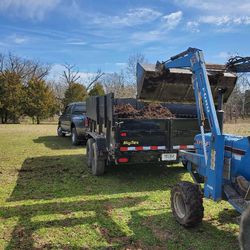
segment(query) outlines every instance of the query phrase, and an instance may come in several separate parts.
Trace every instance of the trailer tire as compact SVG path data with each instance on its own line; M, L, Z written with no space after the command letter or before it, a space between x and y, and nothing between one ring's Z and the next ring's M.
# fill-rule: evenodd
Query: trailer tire
M171 191L171 208L174 216L179 223L185 227L193 227L201 223L204 215L204 211L202 195L199 186L190 182L183 181L174 186Z
M87 163L88 168L91 168L93 157L93 146L94 140L93 138L89 138L87 141L86 147L86 151Z
M91 167L92 169L92 174L96 176L100 176L104 174L105 170L105 161L104 159L100 159L99 154L98 156L98 152L97 143L95 142L92 144L93 156Z

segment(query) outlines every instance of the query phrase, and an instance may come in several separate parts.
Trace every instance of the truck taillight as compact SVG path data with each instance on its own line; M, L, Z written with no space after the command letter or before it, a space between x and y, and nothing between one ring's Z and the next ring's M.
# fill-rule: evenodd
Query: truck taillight
M87 118L85 119L84 120L84 126L87 127L88 127L89 123L88 118Z
M118 161L120 163L127 163L128 162L128 158L119 158Z

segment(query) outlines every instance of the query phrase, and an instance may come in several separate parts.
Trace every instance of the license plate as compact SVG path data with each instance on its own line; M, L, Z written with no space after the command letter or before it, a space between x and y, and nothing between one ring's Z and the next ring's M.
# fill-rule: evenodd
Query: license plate
M175 153L165 153L161 155L161 160L164 161L172 161L176 160L177 156L177 154Z

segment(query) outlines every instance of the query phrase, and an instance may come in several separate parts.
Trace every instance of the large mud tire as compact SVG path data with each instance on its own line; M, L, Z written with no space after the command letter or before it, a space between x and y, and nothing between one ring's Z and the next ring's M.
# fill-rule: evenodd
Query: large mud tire
M174 216L179 223L185 227L193 227L201 223L204 215L204 211L202 195L199 186L190 182L183 181L174 186L172 190L171 191L171 208Z
M105 170L105 161L104 159L100 159L98 152L98 150L96 142L95 141L92 145L93 153L93 157L91 166L92 170L92 174L96 176L100 176L104 174Z

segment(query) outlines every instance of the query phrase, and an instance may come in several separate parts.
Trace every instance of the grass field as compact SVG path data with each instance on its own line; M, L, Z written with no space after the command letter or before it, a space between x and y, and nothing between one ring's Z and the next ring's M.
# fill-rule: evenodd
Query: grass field
M205 217L202 225L194 229L185 229L176 223L171 213L170 206L170 190L173 185L180 180L190 180L189 176L180 165L174 167L136 166L113 168L103 177L94 177L90 175L85 164L85 147L72 147L69 138L59 138L55 136L56 125L0 125L0 249L191 249L238 249L237 237L239 229L237 222L237 213L225 202L216 203L205 199ZM249 124L232 124L225 127L230 132L250 134Z

